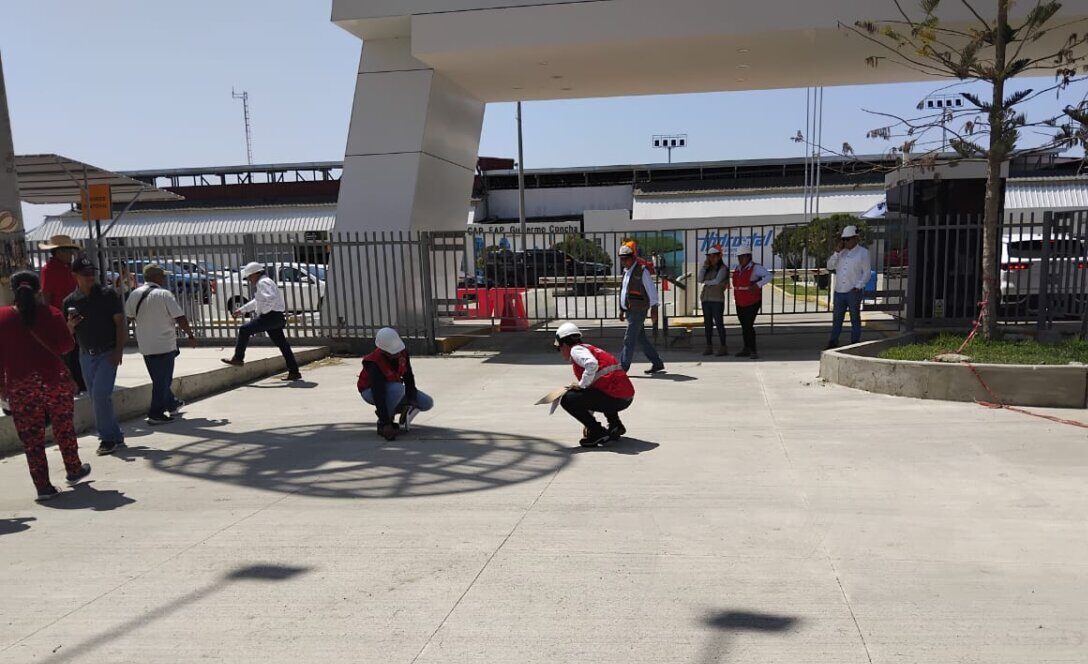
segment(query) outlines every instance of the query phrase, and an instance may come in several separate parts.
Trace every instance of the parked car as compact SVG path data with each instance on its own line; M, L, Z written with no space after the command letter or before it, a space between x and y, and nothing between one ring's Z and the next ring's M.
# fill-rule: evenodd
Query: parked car
M587 277L604 277L609 276L611 269L609 265L602 263L583 261L574 258L562 251L554 249L531 249L526 251L516 252L504 250L490 252L484 258L484 278L500 286L539 286L542 278L565 278L573 280L572 286L577 294L594 294L601 289L602 284Z
M297 263L273 263L266 266L268 275L275 281L283 294L287 312L315 312L320 310L326 291L326 282L324 278L326 267L322 265ZM241 277L240 268L224 272L219 281L219 294L215 299L217 307L223 312L229 314L243 305L252 297L249 284Z
M177 296L182 299L194 299L201 303L207 303L211 301L217 290L217 284L215 280L204 274L186 269L172 260L147 259L125 261L129 271L135 277L138 284L144 284L143 270L146 265L154 263L160 265L166 273L167 287Z
M1058 311L1058 315L1081 315L1088 301L1085 288L1088 283L1088 247L1083 240L1066 236L1056 236L1047 240L1041 233L1003 238L1000 271L1001 301L1003 306L1013 308L1018 312L1034 315L1039 309L1044 270L1049 270L1047 284L1051 305ZM1044 249L1048 249L1048 261L1043 262ZM1050 242L1049 249L1043 242Z

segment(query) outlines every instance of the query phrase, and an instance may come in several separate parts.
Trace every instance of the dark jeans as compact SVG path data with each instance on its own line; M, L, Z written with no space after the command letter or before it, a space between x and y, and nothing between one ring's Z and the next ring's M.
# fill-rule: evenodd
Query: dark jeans
M299 371L297 363L291 348L285 336L284 331L286 320L283 312L268 312L242 325L239 330L238 338L234 354L235 359L244 361L245 353L250 337L265 332L280 351L284 358L289 372L295 373Z
M737 306L737 316L741 325L743 338L744 348L752 352L757 352L756 343L756 337L754 325L755 320L761 309L761 301L754 304L746 306Z
M726 332L724 322L725 302L709 301L703 301L702 304L706 341L707 346L711 346L713 342L713 333L715 326L717 329L721 345L724 349L727 345Z
M570 390L561 398L561 406L591 432L602 428L593 413L598 412L604 413L610 427L620 423L618 413L626 409L631 405L632 401L619 399L607 395L599 390L590 388L586 390Z
M862 295L860 289L844 293L835 292L833 301L834 305L833 322L830 343L837 346L847 310L849 310L851 319L851 344L859 343L861 339L861 319L860 315Z
M80 359L80 350L77 342L75 347L70 353L63 355L63 360L69 371L77 387L80 392L87 392L87 387L83 375Z
M177 406L177 400L171 389L177 352L173 351L169 353L144 356L145 365L152 380L152 391L150 407L148 413L148 417L163 417L167 411L173 411Z
M642 350L653 366L663 366L663 362L653 344L646 335L645 326L648 311L626 311L627 324L620 358L620 363L625 371L629 370L634 358L635 349L636 345L641 345Z

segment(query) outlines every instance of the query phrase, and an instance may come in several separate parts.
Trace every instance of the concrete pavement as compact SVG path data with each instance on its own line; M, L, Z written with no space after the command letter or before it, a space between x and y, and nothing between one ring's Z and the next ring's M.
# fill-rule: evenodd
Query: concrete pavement
M525 352L505 338L452 357L415 359L420 386L438 401L409 435L388 444L373 434L372 414L353 391L357 362L329 360L300 388L263 381L191 405L184 422L151 431L134 424L126 453L95 459L90 438L83 445L93 480L39 507L21 457L0 460L0 662L444 662L783 662L977 663L1084 662L1088 629L1088 438L1084 430L980 406L879 396L818 382L816 353L802 342L768 343L765 362L702 360L692 353L666 355L672 375L637 381L637 404L625 417L632 439L610 449L572 450L579 427L561 411L550 417L532 401L571 378L554 351Z

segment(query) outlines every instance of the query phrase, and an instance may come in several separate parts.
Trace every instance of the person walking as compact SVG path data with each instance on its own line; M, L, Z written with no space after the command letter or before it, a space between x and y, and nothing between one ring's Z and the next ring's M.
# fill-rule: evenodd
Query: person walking
M752 258L752 246L743 244L737 251L737 264L732 273L732 284L738 319L742 328L743 348L735 356L758 359L758 355L754 323L761 309L763 287L772 280L772 273L760 264L754 262Z
M363 370L358 377L357 388L364 401L375 406L378 419L377 426L378 433L387 440L394 440L401 430L407 430L413 418L419 413L433 409L434 401L430 396L418 390L406 347L396 330L383 327L376 335L376 349L363 358ZM399 414L399 422L394 422L394 417Z
M73 329L80 348L80 364L91 397L100 444L97 455L108 455L124 444L124 436L114 410L112 398L117 372L123 360L124 347L127 340L127 326L122 303L114 289L98 284L98 269L94 262L86 256L78 256L73 263L72 268L78 288L63 301L69 326Z
M583 342L581 331L575 324L568 322L558 327L553 345L571 365L577 380L561 398L560 405L583 425L583 437L578 443L583 447L592 447L618 439L626 434L626 429L618 414L631 406L635 393L634 386L617 358L601 349ZM607 428L601 425L593 413L602 412L607 420Z
M252 261L243 268L242 275L254 290L255 297L232 314L236 319L249 312L256 315L254 319L242 325L239 329L237 341L233 357L221 361L232 366L243 366L247 347L251 336L265 332L280 351L285 360L288 373L284 380L298 382L302 377L291 347L285 336L286 320L285 312L286 308L283 296L276 284L266 273L265 266Z
M871 261L869 251L860 244L860 238L856 226L850 225L844 228L836 251L828 260L827 269L835 272L835 283L833 299L834 309L831 335L826 348L831 349L838 347L839 339L847 310L850 312L851 324L850 344L855 344L861 341L861 319L860 315L863 292L871 277Z
M646 268L638 261L633 249L628 245L622 245L618 251L619 259L624 272L619 299L620 312L619 320L627 323L620 360L624 372L629 371L634 355L636 344L640 346L651 363L651 367L643 372L650 375L665 371L665 364L645 332L645 324L648 313L655 324L658 318L659 298L652 279Z
M714 354L713 343L713 334L716 327L720 342L720 348L716 355L721 356L728 355L727 338L724 321L725 303L725 292L730 286L730 270L723 260L720 246L714 245L707 250L705 261L700 270L698 280L702 284L701 299L706 340L706 347L703 354L708 356Z
M59 493L51 482L45 450L45 428L51 422L54 437L60 449L69 485L75 484L91 473L91 466L81 461L73 422L75 387L62 357L74 347L72 333L59 310L39 302L40 280L33 272L21 271L11 277L15 306L0 308L0 395L11 407L14 426L23 445L31 477L37 491L37 501L46 501Z
M76 281L72 271L72 263L80 248L69 235L53 235L48 242L39 244L39 248L50 252L50 258L41 269L41 300L47 305L62 310L64 300L76 290ZM79 392L86 392L86 384L83 378L79 357L78 341L74 348L64 356L65 363Z
M156 264L149 264L143 268L144 284L130 293L125 303L125 315L135 322L137 343L152 382L152 395L146 423L153 426L173 422L173 414L185 404L176 398L171 389L176 358L179 354L177 342L177 327L186 334L189 346L195 349L196 340L189 323L174 295L166 286L166 274L163 268Z

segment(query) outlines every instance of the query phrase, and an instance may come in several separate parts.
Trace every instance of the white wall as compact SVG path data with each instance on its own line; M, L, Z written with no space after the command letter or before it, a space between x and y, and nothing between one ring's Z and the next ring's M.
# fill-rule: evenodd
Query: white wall
M587 210L629 208L633 197L633 187L628 185L601 187L582 187L531 189L526 189L526 217L580 216ZM488 208L487 213L491 218L512 219L518 218L518 190L497 190L489 193Z

